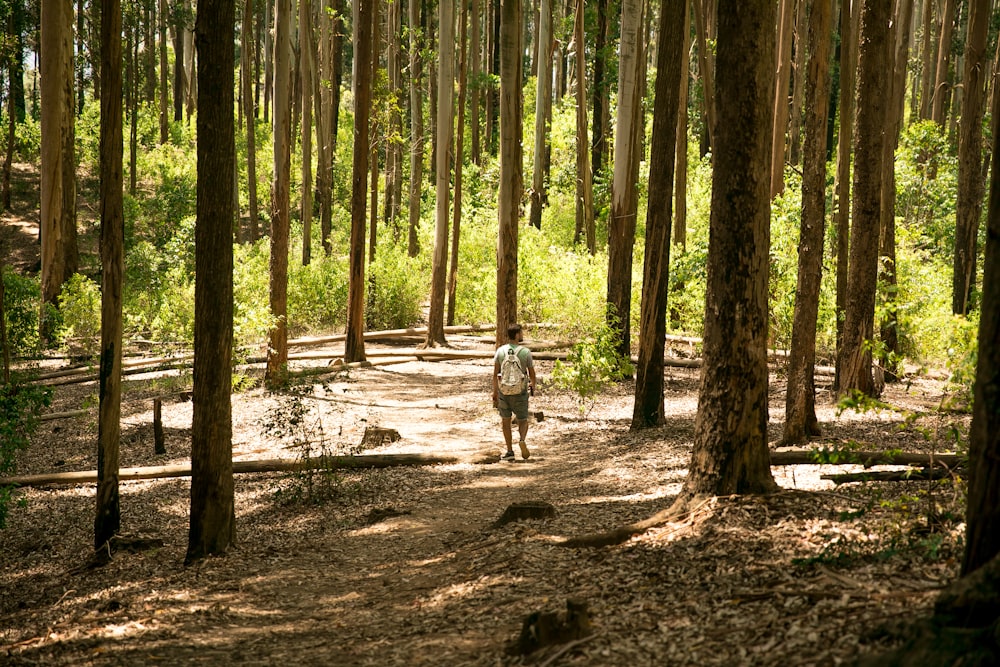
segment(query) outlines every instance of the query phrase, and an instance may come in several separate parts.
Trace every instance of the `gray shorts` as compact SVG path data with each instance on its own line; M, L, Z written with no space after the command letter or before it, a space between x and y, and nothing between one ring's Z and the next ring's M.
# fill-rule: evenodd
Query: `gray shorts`
M520 394L509 395L499 394L497 407L501 417L507 419L511 418L512 414L520 420L526 420L528 417L528 403L529 395L527 391Z

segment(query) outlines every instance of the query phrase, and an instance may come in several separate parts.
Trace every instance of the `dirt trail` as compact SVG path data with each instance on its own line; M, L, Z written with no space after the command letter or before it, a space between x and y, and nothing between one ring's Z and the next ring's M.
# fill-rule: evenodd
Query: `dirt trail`
M687 523L662 526L616 548L576 550L555 546L557 538L607 530L651 515L670 504L686 473L696 404L697 371L671 370L667 381L668 424L641 434L628 433L632 388L626 385L606 391L585 419L572 396L544 384L532 407L545 415L529 430L530 461L484 465L467 464L316 476L244 475L237 477L238 542L228 555L185 568L188 479L131 482L122 484L123 529L164 539L162 549L119 554L104 568L77 571L89 549L93 488L25 490L26 508L15 510L0 544L0 662L15 665L124 665L147 664L500 665L553 663L563 665L707 665L838 664L881 646L870 631L888 618L929 608L936 588L955 574L953 560L861 559L833 574L827 565L794 566L831 548L837 538L862 541L867 528L842 520L845 513L865 508L865 497L845 488L831 494L816 465L774 471L785 491L767 498L721 498ZM305 408L298 432L342 450L359 442L367 425L398 429L403 438L368 453L410 452L475 455L501 452L499 422L488 400L488 364L472 362L416 362L317 378L298 399L255 391L234 396L234 457L292 456L288 438L278 439L278 415ZM130 381L122 466L168 463L185 457L191 405L177 399L164 407L170 456L153 457L148 396L163 390L161 384ZM556 657L554 647L522 659L504 651L531 611L560 611L568 597L587 602L596 635ZM25 473L93 466L93 419L48 422L18 471ZM879 436L885 447L921 448L917 435L898 434L893 417L835 420L826 404L821 417L834 438ZM509 503L522 500L546 501L558 507L556 518L491 527ZM55 410L78 406L94 387L61 388ZM932 387L898 395L899 400L926 401ZM548 379L552 367L540 363L539 376Z

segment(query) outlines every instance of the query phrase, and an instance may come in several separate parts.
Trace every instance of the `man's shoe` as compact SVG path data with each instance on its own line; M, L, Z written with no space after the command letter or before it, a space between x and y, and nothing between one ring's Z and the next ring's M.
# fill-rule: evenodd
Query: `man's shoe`
M510 461L515 461L515 455L513 450L509 450L501 456L501 460Z
M525 443L522 439L519 444L520 451L523 459L527 460L530 456L530 453Z

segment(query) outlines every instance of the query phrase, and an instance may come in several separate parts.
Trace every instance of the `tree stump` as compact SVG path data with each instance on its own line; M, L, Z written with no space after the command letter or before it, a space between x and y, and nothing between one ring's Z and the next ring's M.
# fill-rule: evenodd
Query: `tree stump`
M508 506L500 518L495 521L492 527L497 528L512 522L524 519L542 519L551 518L556 515L556 510L554 506L549 503L541 501L525 501L514 503Z
M153 427L154 441L154 453L158 455L166 454L163 426L162 423L162 400L159 398L154 398L154 405Z
M594 631L589 616L586 601L567 599L565 612L535 611L525 617L519 637L508 645L507 652L511 655L527 655L543 648L569 642L574 642L593 635Z
M387 442L391 443L400 440L401 438L398 430L378 427L367 427L361 441L362 448L373 448L378 447Z

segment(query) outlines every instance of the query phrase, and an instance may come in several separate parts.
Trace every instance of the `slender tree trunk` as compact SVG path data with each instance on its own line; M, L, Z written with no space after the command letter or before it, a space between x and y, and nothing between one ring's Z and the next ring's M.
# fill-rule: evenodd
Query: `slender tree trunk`
M482 68L481 50L483 43L481 25L481 0L471 0L470 33L470 76L472 83L470 90L470 107L469 112L471 136L471 162L478 166L482 164L481 114Z
M608 147L609 138L607 132L609 125L609 83L607 79L609 39L609 14L608 0L597 0L597 29L594 35L595 42L594 51L592 140L591 144L592 176L596 178L603 174L606 158L609 152Z
M640 344L638 356L634 406L631 429L635 430L662 424L665 419L663 379L667 297L669 284L670 238L677 120L681 87L684 37L683 32L687 30L685 2L673 2L662 5L659 23L652 141L650 157L649 197L647 213L643 287L640 311Z
M324 5L318 13L318 62L314 72L313 81L316 123L317 127L317 148L318 160L316 180L316 195L319 201L321 236L321 241L325 255L330 255L329 236L332 230L332 195L331 191L332 163L331 111L332 85L331 78L332 70L331 18Z
M632 260L636 225L637 205L635 170L641 128L637 127L642 96L639 73L644 64L641 29L643 12L642 0L622 0L618 96L614 153L614 168L611 192L611 209L608 224L608 309L609 323L616 331L619 337L617 342L619 354L630 356L630 325Z
M843 346L843 322L847 306L849 261L851 165L854 141L856 72L858 41L857 37L860 18L860 0L841 0L840 28L841 32L840 89L840 123L836 185L837 208L836 213L836 259L837 350ZM838 362L835 384L839 383L841 369Z
M464 130L466 114L467 84L468 80L467 63L469 45L467 24L468 4L463 2L459 20L460 28L458 100L457 131L455 135L454 178L454 202L452 220L452 234L447 285L447 309L446 324L453 327L455 320L456 298L458 274L459 246L461 231L464 150Z
M224 553L235 539L235 516L232 452L231 392L233 327L233 222L237 212L233 207L232 188L235 182L234 78L235 59L232 37L236 16L234 0L200 0L196 23L199 86L197 123L198 135L197 219L195 245L196 280L195 301L195 333L191 462L192 466L190 524L186 564L207 556ZM279 15L287 18L289 9L285 6Z
M536 100L534 130L534 148L532 186L530 193L530 202L529 223L537 229L541 229L542 210L545 200L545 160L548 138L547 117L551 106L552 92L552 11L551 0L539 0L538 48L538 54L536 86Z
M714 62L708 46L708 29L705 15L706 10L703 4L707 0L691 0L694 11L698 45L699 69L702 81L703 109L705 123L709 140L709 148L714 147L714 135L716 127L716 106L715 101Z
M869 343L873 337L881 210L882 167L885 119L888 102L886 94L890 79L886 66L891 0L871 0L863 4L859 54L858 85L857 145L855 152L854 187L847 299L842 345L838 351L839 382L838 391L841 395L856 390L870 396L877 393L872 371L872 350Z
M290 0L275 0L273 69L274 73L273 117L274 123L272 200L271 205L270 270L270 309L275 321L270 333L265 380L268 386L275 388L285 385L287 377L287 281L290 221L290 182L291 106L290 91L291 54L290 33L291 9Z
M940 27L934 89L931 102L931 119L940 125L945 124L946 100L949 92L950 84L948 74L949 70L951 45L956 8L956 0L943 0L942 20Z
M924 120L931 118L931 106L934 93L933 88L933 63L935 62L932 37L933 33L934 0L923 0L923 20L922 24L923 36L921 55L921 90L919 119Z
M169 139L169 122L168 111L169 107L168 92L168 63L167 40L167 0L159 0L158 25L159 77L159 142L164 145Z
M500 0L500 6L498 51L500 56L500 178L498 198L497 303L496 341L498 347L506 341L506 329L511 324L517 322L518 230L519 212L523 187L523 172L521 142L523 117L521 0Z
M1000 175L994 168L990 181L981 311L979 325L977 365L974 392L972 424L969 435L969 478L966 523L966 546L961 568L962 577L967 575L993 559L1000 551L1000 531L995 530L1000 518L1000 392L997 387L1000 382ZM1000 133L996 119L1000 118L999 97L994 97L992 136L992 155L1000 155Z
M688 144L688 129L689 117L688 110L690 75L690 0L685 2L686 9L684 17L685 30L683 32L683 42L680 91L676 146L675 173L675 194L672 243L679 246L683 250L686 246L687 196L687 186L688 164L687 156Z
M299 26L301 83L301 148L302 154L301 167L302 171L301 190L301 216L303 233L302 246L302 264L307 265L311 262L312 250L311 238L312 234L313 192L311 185L313 181L312 166L313 100L314 54L316 50L312 22L312 7L311 0L299 0Z
M719 105L714 147L716 156L713 176L702 376L691 464L681 495L682 501L700 494L767 493L777 489L771 474L767 438L768 405L767 336L767 296L770 202L770 157L774 82L775 6L772 0L720 0L717 60Z
M122 294L124 271L124 227L122 150L123 143L122 80L122 21L120 0L102 0L100 28L101 38L101 143L100 158L102 299L101 312L101 347L99 381L98 474L94 545L97 550L119 531L121 520L118 482L121 404L122 330Z
M370 123L373 95L374 61L375 56L373 19L375 14L375 0L359 0L354 5L354 73L353 80L355 112L353 141L354 147L352 171L351 226L349 256L349 284L347 337L345 343L345 362L357 362L365 360L364 338L365 238L366 203L369 149Z
M435 135L437 142L435 237L432 265L432 279L426 345L430 346L446 344L444 329L444 312L446 289L450 200L450 166L449 156L453 132L453 99L455 44L454 21L454 0L439 0L439 41L438 86L439 93Z
M574 53L577 109L576 118L576 145L577 167L576 190L576 225L574 237L574 245L579 244L581 236L585 238L588 252L593 256L596 252L596 231L594 215L593 186L593 175L591 171L591 160L588 152L587 135L588 122L587 115L585 37L585 0L576 0L576 7L574 23Z
M879 269L879 288L883 305L883 318L880 324L880 338L883 348L879 360L885 381L895 381L898 377L898 360L900 352L896 300L896 260L895 227L896 189L894 157L902 124L904 110L907 62L906 57L909 50L909 29L912 23L913 0L897 0L896 11L890 36L889 87L887 91L888 105L886 116L882 164L881 231Z
M409 58L410 80L409 84L410 106L410 160L408 257L416 257L419 253L419 239L418 234L421 211L421 200L423 189L424 138L423 117L423 102L421 93L422 63L421 49L422 45L421 34L419 28L419 0L410 0L408 13L410 29L409 34Z
M3 180L2 189L0 210L8 211L11 207L11 179L12 163L14 148L16 137L16 127L17 123L16 116L15 100L13 95L8 95L7 100L7 121L8 121L5 153L3 167ZM11 78L15 75L12 69L8 69L8 73Z
M771 180L771 193L772 199L784 190L784 171L786 138L788 126L789 100L789 84L790 80L792 35L794 31L794 0L780 0L780 11L776 86L773 101L773 118Z
M806 112L802 191L802 210L800 236L798 248L798 276L789 360L783 443L796 443L820 432L815 410L815 387L814 376L817 322L824 246L826 165L826 113L830 84L830 52L834 0L814 0L809 23L809 43L812 47L805 76Z
M401 0L388 0L387 67L390 109L388 116L388 131L386 135L386 162L384 219L392 224L395 242L399 240L399 219L401 210L402 172L402 118L399 110L404 98L404 92L402 87L401 56Z
M343 8L343 0L334 0L334 11L331 28L332 33L331 46L332 73L330 78L331 96L329 106L330 164L328 184L332 188L333 174L333 168L338 140L341 93L343 74L344 49L343 45L345 29L342 16ZM332 231L332 211L324 214L322 231L324 250L328 256L332 253L332 245L330 239Z
M259 221L259 209L257 189L256 156L256 116L255 99L252 88L252 78L253 69L251 65L252 15L253 0L245 0L242 29L243 59L246 73L244 78L243 97L246 121L247 163L247 175L249 206L249 219L248 236L251 243L255 242L260 238Z
M139 99L139 83L137 73L139 55L136 31L130 27L130 43L127 47L131 49L130 65L128 72L128 78L125 84L127 91L125 98L125 112L130 118L129 156L129 193L134 196L137 189L138 120L140 104Z
M73 47L73 5L63 0L44 0L41 4L41 92L42 102L41 125L41 204L40 208L41 262L42 303L56 306L63 285L78 268L78 256L75 203L76 198L72 51ZM47 341L51 333L43 304L40 322L40 338Z
M184 103L186 92L186 86L184 64L185 60L184 37L186 18L183 11L178 10L184 6L178 1L174 7L173 16L174 40L174 55L173 100L173 122L179 122L183 120Z
M789 163L796 166L800 165L802 158L801 151L802 135L801 130L803 118L803 104L806 55L809 47L807 37L807 0L797 0L797 5L794 35L794 55L792 71L793 78L789 130Z
M274 30L271 24L274 17L274 4L277 0L265 0L264 25L264 100L263 107L265 124L269 122L269 112L271 108L271 101L274 84L274 66L273 62L274 50L273 38Z
M971 309L971 295L974 290L977 255L977 242L984 190L982 174L982 158L983 152L982 125L985 94L986 52L990 12L990 0L971 0L965 56L963 113L960 121L957 214L953 269L952 309L955 315L967 315Z

